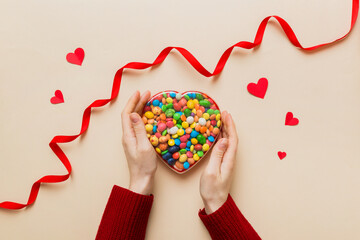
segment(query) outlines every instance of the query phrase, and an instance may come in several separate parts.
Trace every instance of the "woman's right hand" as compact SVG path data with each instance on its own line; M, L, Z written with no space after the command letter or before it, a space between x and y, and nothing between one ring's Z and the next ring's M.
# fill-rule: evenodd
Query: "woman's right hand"
M211 214L221 207L227 200L233 177L238 141L237 133L234 122L231 115L225 111L221 114L223 126L222 137L215 145L212 150L208 164L203 173L200 180L200 193L204 203L206 213Z

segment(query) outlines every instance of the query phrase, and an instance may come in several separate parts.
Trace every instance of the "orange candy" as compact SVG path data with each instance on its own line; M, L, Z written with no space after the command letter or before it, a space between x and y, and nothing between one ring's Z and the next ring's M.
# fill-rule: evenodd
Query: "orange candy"
M214 128L212 132L214 132L212 133L216 135L219 134L220 131L219 128Z
M195 160L192 158L188 158L187 160L189 163L191 165L195 163Z
M183 164L178 161L176 161L175 166L180 169L183 170L184 169Z
M167 143L161 143L160 145L159 143L159 148L161 151L165 151L167 149L168 145Z
M186 117L184 114L180 116L182 117L181 118L182 122L185 122L187 118Z
M200 128L200 133L203 133L201 134L206 133L207 129L204 125L203 127Z
M190 134L192 132L192 128L191 127L187 127L189 128L186 128L185 132L188 134Z
M201 127L200 124L196 124L195 128L196 129L194 130L199 132Z
M163 112L160 116L160 119L164 121L166 120L166 116Z

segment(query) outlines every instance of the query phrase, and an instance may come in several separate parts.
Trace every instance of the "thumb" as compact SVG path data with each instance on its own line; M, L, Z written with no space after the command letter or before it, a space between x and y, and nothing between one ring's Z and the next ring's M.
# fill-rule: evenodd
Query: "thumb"
M138 144L142 144L147 142L147 136L144 124L139 115L140 114L135 113L131 113L130 116L130 118L134 131L137 141Z
M221 138L216 144L213 149L211 154L209 162L207 168L210 172L219 172L222 160L223 157L227 149L228 145L228 139L224 138Z

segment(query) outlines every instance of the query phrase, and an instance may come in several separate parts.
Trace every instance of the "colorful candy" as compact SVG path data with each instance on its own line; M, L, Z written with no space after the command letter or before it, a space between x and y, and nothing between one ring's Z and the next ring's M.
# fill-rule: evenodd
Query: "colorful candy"
M156 151L166 162L169 166L179 172L183 172L189 169L205 155L211 148L220 132L221 122L221 115L218 107L213 100L205 94L197 92L187 92L183 94L177 93L170 91L165 91L152 97L145 107L142 119L145 124L145 128L149 139Z

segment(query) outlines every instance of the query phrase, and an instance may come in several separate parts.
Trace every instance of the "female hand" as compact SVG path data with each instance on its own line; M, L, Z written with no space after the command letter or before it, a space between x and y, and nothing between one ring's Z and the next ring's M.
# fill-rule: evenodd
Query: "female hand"
M130 174L130 180L129 189L134 192L146 195L150 195L153 187L154 177L157 167L157 156L151 144L148 139L144 124L140 115L146 103L150 97L150 91L146 91L140 96L139 91L136 91L130 98L122 113L122 127L123 131L122 142L127 160Z
M200 180L200 193L204 203L206 213L211 214L221 207L227 200L233 177L233 172L236 155L238 140L237 134L234 122L231 115L225 111L221 115L223 126L222 137L215 145L212 150L208 164L203 173Z

